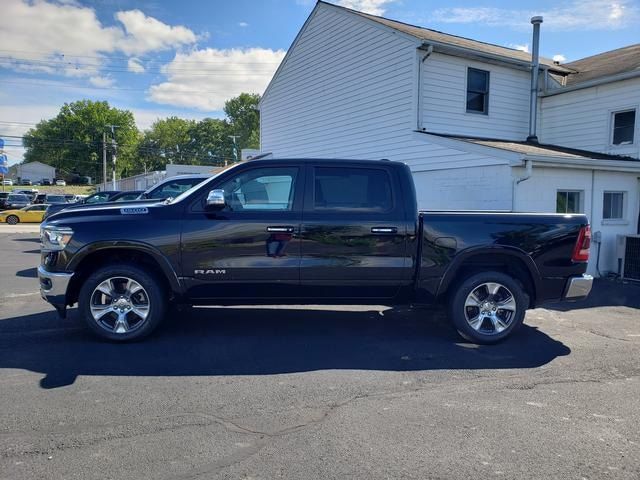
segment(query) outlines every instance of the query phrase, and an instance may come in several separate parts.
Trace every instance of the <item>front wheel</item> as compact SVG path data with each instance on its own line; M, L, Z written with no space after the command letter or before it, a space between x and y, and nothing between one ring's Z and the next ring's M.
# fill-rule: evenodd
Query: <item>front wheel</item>
M469 341L480 344L493 344L502 341L519 328L523 321L528 303L528 298L519 283L511 277L500 272L483 272L474 275L459 284L455 289L449 301L449 315L460 335Z
M125 264L117 264L101 268L87 278L80 291L78 300L80 313L91 331L101 337L112 341L128 341L137 340L150 334L163 320L166 310L166 295L157 279L146 270Z
M14 215L11 215L6 218L6 223L11 225L15 225L19 223L19 219L18 217Z

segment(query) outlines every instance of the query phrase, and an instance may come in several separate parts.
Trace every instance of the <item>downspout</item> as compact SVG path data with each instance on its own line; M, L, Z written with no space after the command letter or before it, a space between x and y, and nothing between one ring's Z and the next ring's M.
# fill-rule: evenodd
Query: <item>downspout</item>
M418 87L417 110L417 129L421 131L425 129L423 127L422 108L423 104L422 95L422 73L423 65L433 52L433 45L429 44L428 45L423 43L420 48L426 46L426 52L423 57L420 61L418 65Z
M512 188L512 206L511 211L513 212L515 211L517 186L521 183L531 178L533 173L533 161L530 159L524 159L525 173L523 176L513 179Z
M540 26L543 21L543 16L535 16L530 19L533 26L532 53L531 78L530 107L529 130L529 134L527 138L528 142L538 143L538 139L536 134L537 126L537 108L538 88L539 66L539 52Z

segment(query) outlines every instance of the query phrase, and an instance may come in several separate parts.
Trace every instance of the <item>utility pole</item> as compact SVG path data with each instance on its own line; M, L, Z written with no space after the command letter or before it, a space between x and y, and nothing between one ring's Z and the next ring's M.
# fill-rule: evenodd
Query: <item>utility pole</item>
M236 139L241 137L238 135L229 135L229 139L230 137L233 141L233 150L236 163L237 162L239 161L237 148ZM226 165L226 160L225 162L225 167Z
M106 132L103 132L103 179L104 190L106 190L107 186L107 151L106 136Z
M104 126L111 129L112 135L112 167L113 171L112 182L112 189L116 191L116 163L117 145L115 137L115 129L121 126L110 124ZM105 187L106 185L106 166L105 167ZM106 165L106 159L104 164Z

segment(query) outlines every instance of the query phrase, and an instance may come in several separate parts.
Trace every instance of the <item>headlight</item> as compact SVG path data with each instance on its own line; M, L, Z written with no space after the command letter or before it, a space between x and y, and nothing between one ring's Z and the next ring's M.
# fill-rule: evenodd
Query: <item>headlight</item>
M41 227L40 232L41 246L44 251L59 251L64 249L72 238L73 231L70 227L48 226Z

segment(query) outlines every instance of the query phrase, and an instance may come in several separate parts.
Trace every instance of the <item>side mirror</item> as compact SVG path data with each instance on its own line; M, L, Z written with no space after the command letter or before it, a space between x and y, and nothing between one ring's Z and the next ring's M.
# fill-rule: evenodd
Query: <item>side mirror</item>
M210 191L207 197L206 202L206 208L212 210L222 210L226 205L225 197L225 193L223 189L215 189Z

